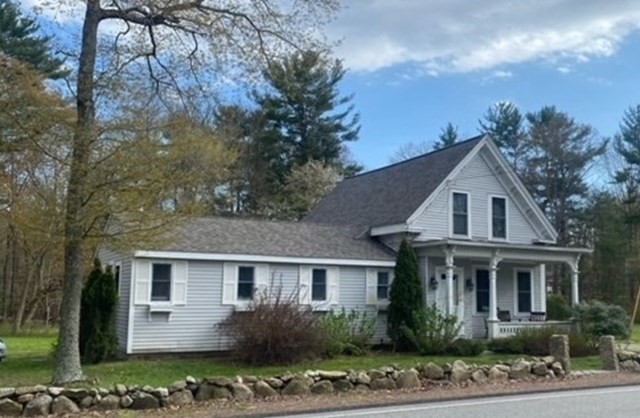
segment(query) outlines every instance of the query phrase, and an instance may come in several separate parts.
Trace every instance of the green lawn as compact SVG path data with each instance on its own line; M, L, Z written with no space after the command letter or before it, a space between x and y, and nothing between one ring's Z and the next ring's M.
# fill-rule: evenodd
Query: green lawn
M631 336L630 341L631 343L636 344L640 344L640 324L635 324L633 327Z
M250 367L235 365L227 359L215 358L191 358L185 359L171 358L148 360L128 360L85 366L83 370L98 386L110 386L116 383L164 386L190 375L197 377L246 375L257 375L268 376L282 373L286 371L298 372L310 369L341 370L353 369L364 370L394 364L404 368L431 361L440 364L451 362L457 357L429 357L381 352L362 357L344 357L286 367ZM47 384L52 374L53 363L50 352L56 336L49 332L5 337L9 352L9 358L0 365L0 387L39 384ZM479 357L461 358L469 364L492 364L498 361L521 357L514 355L484 355ZM573 370L600 369L599 357L572 358Z

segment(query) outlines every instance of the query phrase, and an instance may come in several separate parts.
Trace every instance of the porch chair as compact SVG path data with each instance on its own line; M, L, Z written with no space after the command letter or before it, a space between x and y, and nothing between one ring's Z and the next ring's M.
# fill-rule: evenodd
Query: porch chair
M499 321L504 322L511 322L511 315L509 310L499 310L498 308L497 316Z

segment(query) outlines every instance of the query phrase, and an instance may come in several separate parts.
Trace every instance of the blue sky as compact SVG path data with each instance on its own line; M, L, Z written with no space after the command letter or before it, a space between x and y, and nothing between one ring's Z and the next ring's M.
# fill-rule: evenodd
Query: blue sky
M640 103L640 56L640 1L634 0L398 0L343 0L345 8L327 29L328 38L341 41L335 52L349 70L341 86L342 93L355 95L354 103L361 116L362 129L359 141L351 145L352 155L368 169L384 166L396 149L408 142L434 141L441 129L450 121L459 127L460 136L467 137L477 134L478 120L492 103L503 100L514 102L524 111L534 111L545 105L553 105L575 117L577 121L592 124L604 137L614 134L625 108ZM72 25L77 16L66 16L56 8L40 16ZM45 4L46 0L23 0L26 7Z

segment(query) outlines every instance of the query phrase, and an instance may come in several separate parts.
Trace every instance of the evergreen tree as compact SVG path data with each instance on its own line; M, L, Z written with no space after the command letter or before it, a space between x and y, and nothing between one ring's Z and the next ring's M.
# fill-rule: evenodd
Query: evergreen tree
M345 73L340 60L330 62L319 52L307 51L296 53L280 62L273 63L264 75L270 89L266 94L254 94L262 115L262 128L257 140L256 149L265 170L267 186L263 191L263 196L275 195L281 190L293 167L303 165L310 161L317 161L326 166L334 167L342 174L353 171L354 167L345 166L343 157L345 143L357 140L359 132L359 114L353 114L352 96L339 96L338 85Z
M449 122L441 131L438 141L434 145L433 149L436 150L450 146L454 144L458 141L458 127Z
M420 315L417 314L424 308L423 290L419 275L419 268L416 254L410 242L405 238L401 244L396 260L396 264L394 272L394 279L391 285L390 294L390 301L388 309L388 333L396 348L400 350L406 350L412 348L411 342L406 337L400 330L403 325L416 332L418 328L415 322Z
M94 262L94 268L90 273L82 293L80 324L80 353L83 363L98 363L114 356L117 351L117 338L115 328L115 317L117 301L117 292L114 274L109 268L104 272L97 258Z
M51 55L50 37L38 36L39 27L33 19L21 15L20 11L17 5L9 0L0 0L0 51L9 56L30 65L47 78L55 79L63 77L69 73L62 68L63 61L55 58Z
M490 135L502 151L506 158L517 173L521 172L526 152L527 144L526 132L524 126L524 119L517 106L509 102L499 102L488 109L484 116L484 120L479 120L480 132L486 134Z

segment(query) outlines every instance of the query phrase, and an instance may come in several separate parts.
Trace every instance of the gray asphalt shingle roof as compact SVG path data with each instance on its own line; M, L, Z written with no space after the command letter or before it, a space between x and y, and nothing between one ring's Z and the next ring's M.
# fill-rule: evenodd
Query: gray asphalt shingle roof
M315 223L369 227L404 223L432 193L450 173L485 136L481 135L442 149L395 164L348 178L339 183L333 191L321 201L303 221L310 223Z
M172 230L169 242L146 250L162 250L166 251L275 256L393 261L396 255L378 242L366 237L358 237L358 230L351 227L295 222L283 222L237 218L208 217L188 219Z

